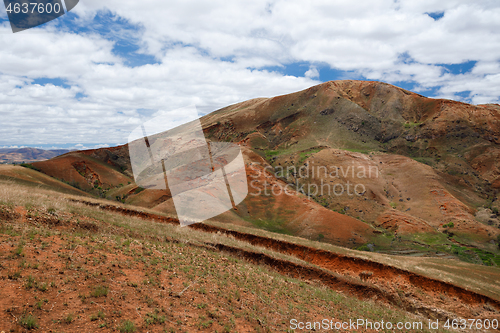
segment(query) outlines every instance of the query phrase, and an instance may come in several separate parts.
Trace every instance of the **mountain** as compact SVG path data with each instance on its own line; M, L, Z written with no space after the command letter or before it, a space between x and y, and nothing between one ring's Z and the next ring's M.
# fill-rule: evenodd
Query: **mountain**
M245 159L250 195L235 209L214 219L221 222L255 227L351 247L390 253L411 253L415 255L452 255L468 261L490 264L489 253L496 253L499 234L500 142L500 105L472 105L449 100L433 99L384 83L348 80L327 82L296 93L270 98L260 98L229 106L203 117L201 121L207 140L236 142L241 146ZM134 185L128 153L128 146L119 147L73 152L42 162L33 163L34 167L51 176L62 179L97 195L175 215L169 191L145 190ZM292 196L282 191L285 187L291 191Z
M69 152L70 150L61 149L55 150L46 150L34 148L6 148L0 149L0 163L20 163L47 160L52 158Z

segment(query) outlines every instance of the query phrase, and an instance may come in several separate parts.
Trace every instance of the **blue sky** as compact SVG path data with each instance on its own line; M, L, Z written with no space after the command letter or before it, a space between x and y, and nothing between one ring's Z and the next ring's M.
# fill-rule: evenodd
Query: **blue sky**
M0 51L0 147L19 146L93 148L97 146L124 144L133 129L156 113L198 104L200 114L248 99L289 93L331 80L347 79L384 81L430 97L453 99L470 103L499 103L500 69L500 4L487 0L473 2L460 0L434 1L361 0L353 4L337 1L244 1L236 2L188 0L182 2L107 0L83 0L73 11L38 28L12 34L3 7L0 11L0 37L3 46Z

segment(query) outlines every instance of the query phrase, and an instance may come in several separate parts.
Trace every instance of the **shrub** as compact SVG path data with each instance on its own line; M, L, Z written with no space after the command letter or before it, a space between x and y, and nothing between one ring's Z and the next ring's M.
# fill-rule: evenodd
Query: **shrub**
M137 194L145 190L145 188L139 187L134 191L134 194Z
M120 332L129 333L135 332L136 330L135 326L133 322L129 320L126 320L122 322L122 323L118 328L118 329Z
M357 248L357 250L362 251L370 251L370 248L365 244Z
M73 321L73 314L71 313L67 315L64 319L65 322L69 324L70 323Z
M98 286L96 287L95 287L91 294L91 296L96 297L107 296L109 290L108 287L104 286Z
M36 171L40 171L41 170L35 167L31 164L27 163L21 163L20 166L23 167L31 169Z
M29 275L26 282L25 287L28 289L30 289L36 286L36 282L32 275Z
M35 318L34 316L30 314L28 315L22 316L19 320L20 325L26 328L27 329L34 329L38 328L36 316Z
M23 250L24 244L24 242L20 242L14 251L14 254L19 257L24 256Z
M47 283L45 282L43 283L39 285L38 284L38 289L43 292L46 291L47 291L48 287Z
M103 311L101 310L99 310L97 314L91 315L90 319L92 320L90 321L95 321L99 319L104 319L105 317L105 315Z

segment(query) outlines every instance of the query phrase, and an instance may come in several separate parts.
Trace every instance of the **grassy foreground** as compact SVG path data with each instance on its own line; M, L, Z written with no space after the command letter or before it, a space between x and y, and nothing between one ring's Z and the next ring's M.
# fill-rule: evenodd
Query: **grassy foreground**
M338 322L361 319L377 322L423 322L425 329L426 319L376 301L363 301L343 293L336 292L315 281L302 281L276 273L272 267L256 265L218 251L206 243L221 244L263 253L305 265L298 259L264 249L221 235L201 232L104 211L67 200L70 196L44 189L22 186L12 181L0 180L0 330L34 329L39 331L68 332L114 331L125 332L255 332L291 331L290 321L308 322L326 319Z

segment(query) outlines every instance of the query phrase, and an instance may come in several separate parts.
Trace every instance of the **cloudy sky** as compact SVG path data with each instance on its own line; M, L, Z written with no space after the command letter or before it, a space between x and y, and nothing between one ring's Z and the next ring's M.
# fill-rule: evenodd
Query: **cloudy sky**
M297 91L325 81L343 79L378 80L394 84L430 97L448 98L473 103L500 103L500 2L496 0L360 0L356 1L318 0L307 1L289 0L210 0L163 1L159 0L83 0L68 14L38 28L13 34L4 7L0 8L0 147L22 146L55 147L89 147L123 144L133 129L158 113L196 104L202 114L238 102L257 97L268 97Z

